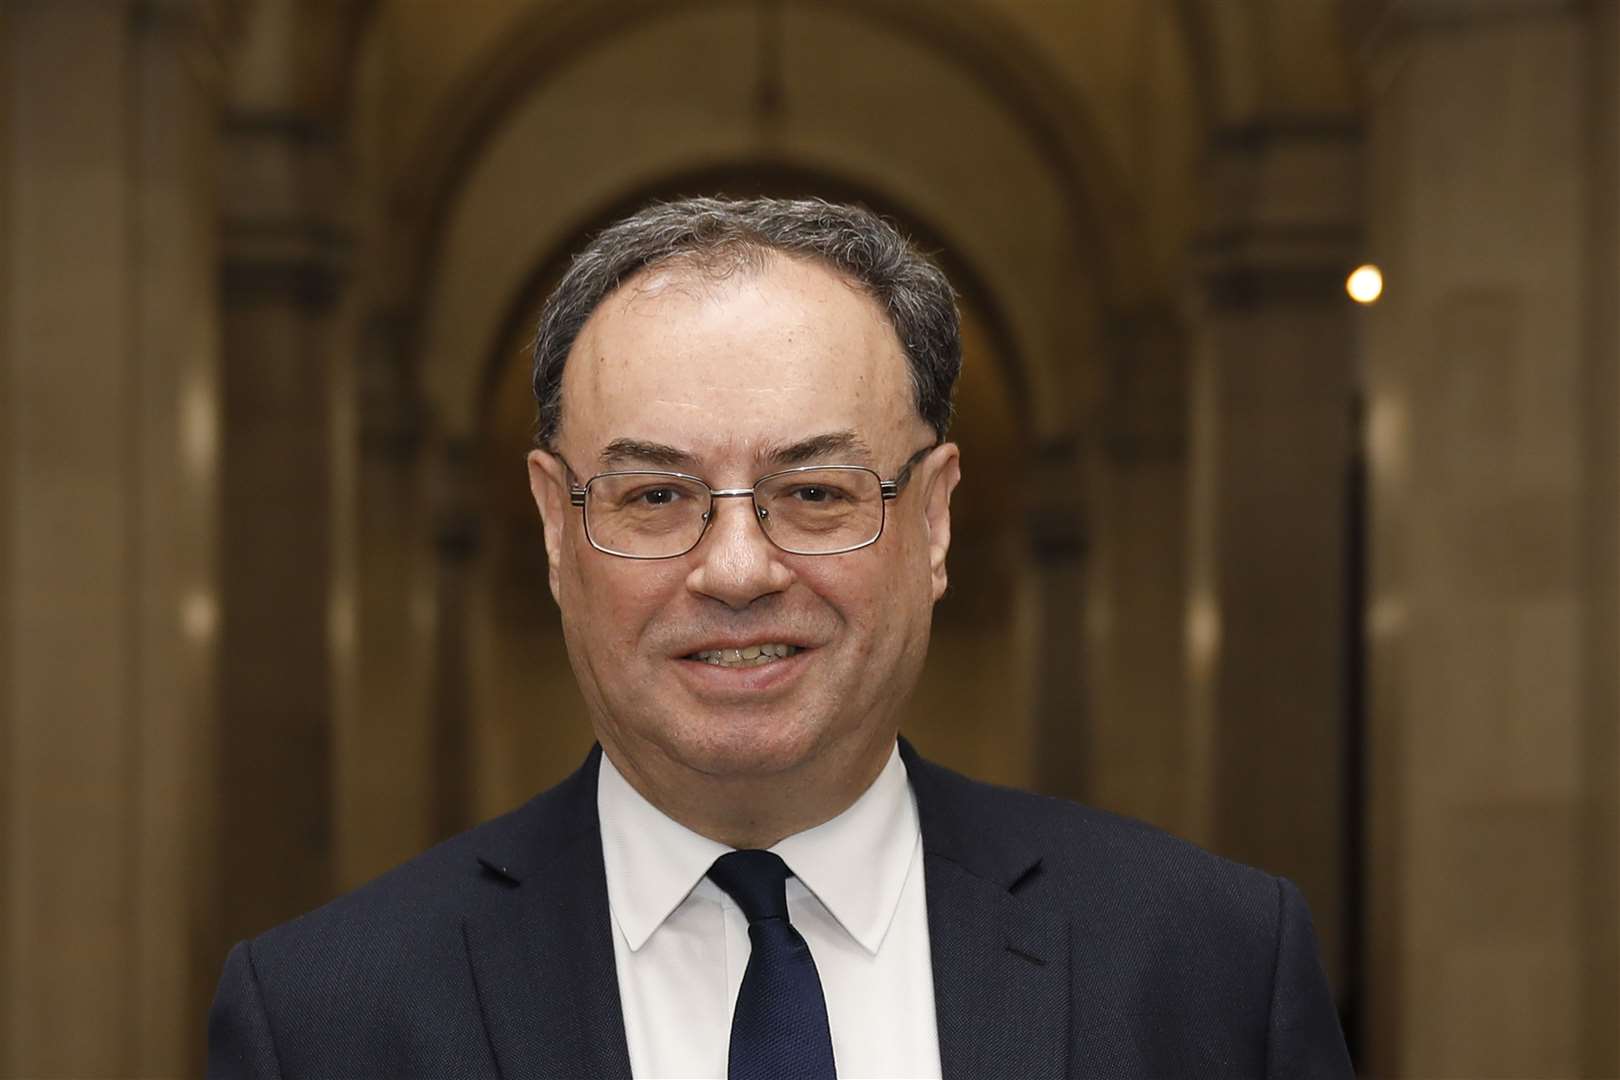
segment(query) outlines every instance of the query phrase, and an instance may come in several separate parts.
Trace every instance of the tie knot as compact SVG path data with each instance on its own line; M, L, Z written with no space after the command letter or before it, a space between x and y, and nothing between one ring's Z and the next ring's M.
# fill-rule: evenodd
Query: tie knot
M780 856L769 851L749 849L730 852L717 858L707 875L736 902L750 924L771 918L787 919L785 881L792 873Z

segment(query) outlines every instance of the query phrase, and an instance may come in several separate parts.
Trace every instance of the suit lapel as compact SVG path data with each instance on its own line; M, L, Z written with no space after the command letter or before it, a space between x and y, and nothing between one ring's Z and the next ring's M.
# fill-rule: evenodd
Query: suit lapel
M487 894L463 923L480 1008L502 1080L559 1076L629 1077L630 1067L617 983L611 922L596 812L597 749L577 773L518 816L521 824L487 842L480 855Z
M490 834L480 851L483 890L464 921L465 942L490 1045L502 1080L556 1076L629 1077L630 1067L618 992L610 912L596 811L597 748L578 772L516 814L505 828ZM1020 888L1040 874L1041 856L1016 829L987 829L974 802L977 786L925 761L902 739L901 750L918 805L925 855L925 883L942 1072L945 1078L1041 1078L1067 1075L1072 1022L1070 929L1064 912L1020 896Z
M1067 1076L1071 1026L1071 960L1068 922L1061 912L1017 895L1017 887L1040 873L1040 853L1025 846L1019 833L988 832L964 800L971 784L923 761L903 740L901 746L918 804L925 856L925 883L942 1072L945 1078L1034 1078Z

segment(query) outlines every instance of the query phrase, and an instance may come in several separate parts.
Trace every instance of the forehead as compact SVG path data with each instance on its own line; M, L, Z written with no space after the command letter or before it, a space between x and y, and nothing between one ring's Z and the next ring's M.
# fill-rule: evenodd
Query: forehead
M771 255L757 267L738 267L718 278L691 267L657 267L631 279L600 303L571 349L563 380L562 439L570 450L595 455L613 440L632 439L677 447L699 459L758 456L767 448L834 431L853 432L879 456L887 456L890 443L909 444L923 423L916 413L905 354L888 318L874 300L831 269L806 260Z

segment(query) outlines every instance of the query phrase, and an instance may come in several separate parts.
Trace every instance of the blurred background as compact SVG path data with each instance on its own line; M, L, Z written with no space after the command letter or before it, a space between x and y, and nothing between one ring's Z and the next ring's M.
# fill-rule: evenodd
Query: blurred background
M522 463L532 417L525 349L536 307L585 236L648 199L703 192L811 194L859 200L893 217L945 264L962 293L967 357L957 430L964 462L950 590L906 731L924 752L965 771L1133 814L1298 882L1308 896L1359 1069L1379 1078L1620 1076L1620 9L1603 0L0 0L0 1072L8 1076L172 1076L200 1070L205 1010L227 948L528 797L574 768L592 739L564 657ZM1362 263L1382 269L1383 296L1358 304L1345 286Z

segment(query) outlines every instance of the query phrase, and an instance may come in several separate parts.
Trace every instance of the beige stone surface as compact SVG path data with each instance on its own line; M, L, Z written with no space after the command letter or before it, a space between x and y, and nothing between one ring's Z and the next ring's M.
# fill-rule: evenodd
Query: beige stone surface
M1393 75L1373 104L1373 240L1391 284L1388 299L1366 318L1373 474L1372 665L1374 790L1383 793L1372 826L1372 979L1386 989L1373 1030L1373 1067L1393 1075L1571 1076L1612 1070L1612 1050L1585 1036L1581 1007L1585 943L1612 940L1613 911L1597 913L1584 900L1589 881L1610 875L1614 853L1582 842L1586 799L1582 757L1591 722L1612 729L1612 711L1587 719L1583 670L1594 659L1580 531L1613 507L1613 492L1583 493L1581 395L1587 360L1581 275L1591 148L1580 126L1586 69L1581 12L1550 4L1509 18L1463 16L1411 25L1390 42ZM1613 354L1592 357L1607 370Z
M226 945L376 874L454 828L511 806L572 766L591 738L555 629L519 461L528 423L521 349L534 305L582 234L642 198L717 184L863 195L941 248L964 287L969 359L959 422L965 469L953 579L909 732L952 765L1132 812L1299 880L1312 902L1330 969L1361 1014L1362 1073L1384 1077L1616 1075L1620 1069L1620 172L1620 6L1612 0L1094 0L380 1L0 0L0 987L0 1075L186 1075L198 1071L200 1018ZM1347 465L1358 384L1370 478L1364 921L1342 816ZM1377 308L1350 309L1336 282L1363 258L1382 263L1389 288Z
M11 399L13 441L7 454L16 526L11 566L10 775L7 804L9 952L16 965L6 971L8 1068L108 1073L117 1067L131 1022L132 939L125 928L133 908L131 820L134 772L129 750L137 719L131 698L139 665L127 621L134 613L132 419L123 398L133 381L123 345L130 329L126 279L129 221L118 100L126 45L116 10L38 9L13 15L38 50L10 49L10 163L21 163L11 182ZM71 40L87 60L77 71L50 61ZM99 319L82 318L80 296L97 310ZM62 127L83 133L74 143L55 137ZM39 979L34 973L53 968L72 977Z
M9 13L6 29L6 294L6 487L5 636L4 867L6 957L0 1062L7 1075L178 1074L196 1061L189 1014L198 1009L198 918L208 881L210 663L213 616L211 552L215 364L209 142L214 118L185 25L160 18L132 25L122 5L34 5Z

